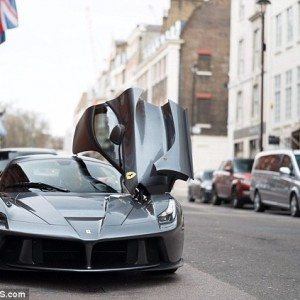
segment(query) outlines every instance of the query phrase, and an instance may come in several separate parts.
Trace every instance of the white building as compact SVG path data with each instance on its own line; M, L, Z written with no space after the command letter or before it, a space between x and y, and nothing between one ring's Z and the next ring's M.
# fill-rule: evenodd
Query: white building
M268 5L265 20L265 40L267 48L265 53L264 100L264 109L265 131L263 144L265 149L277 147L292 148L300 148L300 78L300 4L298 0L271 0L272 4ZM232 0L231 11L231 32L229 100L228 131L232 146L231 151L234 155L242 157L253 157L259 149L260 117L260 100L261 70L260 66L261 58L261 17L256 1L242 0ZM268 136L280 136L280 145L276 146L268 144Z

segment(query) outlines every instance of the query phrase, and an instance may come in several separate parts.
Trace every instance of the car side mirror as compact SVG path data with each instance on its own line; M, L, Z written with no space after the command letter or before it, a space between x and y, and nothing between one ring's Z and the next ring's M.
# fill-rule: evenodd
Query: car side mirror
M280 174L285 175L290 175L291 174L291 170L287 167L282 167L279 169L280 173Z
M124 137L125 130L125 126L121 124L117 124L112 130L109 137L110 141L116 145L120 145L121 144Z

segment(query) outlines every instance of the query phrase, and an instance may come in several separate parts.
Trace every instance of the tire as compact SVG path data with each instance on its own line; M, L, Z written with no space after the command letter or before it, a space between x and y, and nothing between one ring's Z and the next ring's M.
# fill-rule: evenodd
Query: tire
M260 198L259 192L256 192L254 198L254 211L257 212L264 212L266 208L261 201L261 196Z
M211 201L213 205L221 205L221 201L222 202L220 198L218 197L217 192L215 188L215 186L212 190Z
M294 217L300 217L299 201L298 200L296 195L294 193L291 198L290 206L291 216Z
M191 192L189 188L188 195L188 201L190 202L194 202L195 200L196 199L191 196Z
M208 203L209 202L206 195L205 190L203 190L199 193L201 194L200 199L201 203Z
M233 208L238 209L238 208L242 208L243 207L243 203L241 199L239 197L238 199L238 194L236 189L235 186L232 190L231 195L231 200Z

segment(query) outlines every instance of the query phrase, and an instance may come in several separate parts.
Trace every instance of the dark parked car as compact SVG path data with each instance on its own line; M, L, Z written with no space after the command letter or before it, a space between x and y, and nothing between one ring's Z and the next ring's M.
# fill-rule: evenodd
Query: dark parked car
M51 149L37 148L29 148L23 147L25 148L19 147L21 148L15 147L17 148L6 148L0 149L0 172L4 170L7 164L13 159L17 157L30 155L41 154L50 154L55 155L57 154L55 150Z
M139 271L174 272L183 264L182 257L184 234L183 213L179 202L169 194L177 179L188 180L193 174L189 127L186 111L171 100L161 108L140 99L143 90L129 89L115 99L87 108L77 124L73 140L73 157L35 155L16 158L6 167L0 180L0 268L14 270L79 271L86 272ZM81 152L91 150L98 151L111 165L106 164L95 159L77 156Z
M270 207L276 207L290 210L293 217L299 217L300 215L299 205L300 193L300 150L278 150L274 151L267 151L260 153L256 156L252 171L251 194L251 198L254 204L254 210L257 212L261 212Z
M212 182L213 174L214 170L204 170L203 172L199 172L194 175L194 179L190 179L188 183L188 200L193 203L196 199L200 199L200 201L204 203L208 203L209 202L211 198Z
M231 160L223 161L220 166L218 170L215 171L213 176L212 199L212 205L220 205L223 201L228 203L231 202L234 208L242 208L244 204L251 203L249 190L250 188L251 175L251 171L254 159L240 159L236 158Z

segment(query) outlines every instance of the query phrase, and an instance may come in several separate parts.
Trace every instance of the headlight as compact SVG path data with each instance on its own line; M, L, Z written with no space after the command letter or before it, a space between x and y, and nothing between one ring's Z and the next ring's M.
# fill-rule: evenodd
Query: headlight
M0 212L0 229L2 225L4 227L7 229L8 229L8 224L6 215L4 213Z
M169 203L167 209L161 213L158 217L158 221L160 224L164 224L173 222L175 220L176 214L176 204L174 199L169 199Z

